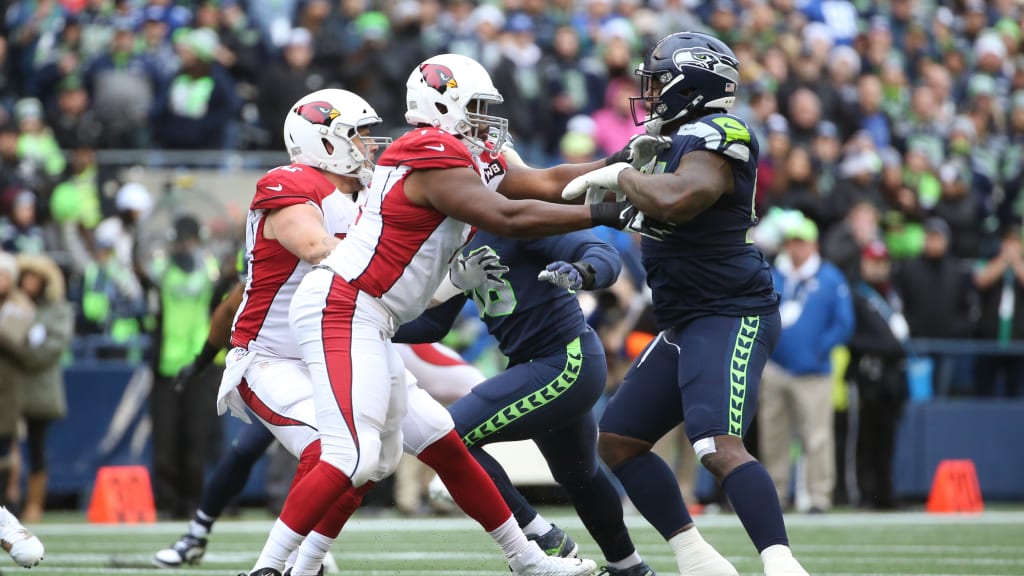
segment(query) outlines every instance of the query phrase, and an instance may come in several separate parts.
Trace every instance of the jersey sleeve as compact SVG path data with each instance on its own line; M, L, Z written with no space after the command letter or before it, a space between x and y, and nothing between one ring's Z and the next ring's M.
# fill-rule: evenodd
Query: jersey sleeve
M723 114L715 114L687 124L680 128L677 136L687 140L685 148L689 151L705 150L721 154L731 159L743 162L750 160L753 147L751 131L743 120L735 116Z
M322 199L333 190L333 186L311 167L298 165L292 165L275 168L271 170L258 181L255 193L250 208L254 210L267 210L278 209L293 205L311 203L319 207Z
M388 166L407 166L414 169L441 169L466 167L473 168L476 164L465 144L449 133L436 128L419 128L406 133L391 145L380 158L378 164Z

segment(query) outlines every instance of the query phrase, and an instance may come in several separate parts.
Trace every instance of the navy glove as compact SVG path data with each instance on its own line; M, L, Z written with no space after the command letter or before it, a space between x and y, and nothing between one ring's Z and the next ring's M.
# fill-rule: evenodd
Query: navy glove
M569 263L564 261L556 261L548 265L545 270L539 273L538 280L549 282L557 286L571 290L577 290L583 288L588 288L593 285L595 274L594 266L586 262Z
M659 241L663 240L673 232L675 225L667 223L648 217L641 212L628 200L617 202L608 202L596 204L591 204L591 217L592 225L596 226L603 225L626 231L643 235Z

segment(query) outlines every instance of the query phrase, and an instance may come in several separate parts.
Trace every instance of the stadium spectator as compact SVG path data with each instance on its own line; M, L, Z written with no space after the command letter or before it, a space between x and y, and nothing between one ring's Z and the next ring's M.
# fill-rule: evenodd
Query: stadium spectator
M640 96L633 81L621 79L616 79L609 82L605 93L604 106L592 114L595 125L595 138L600 154L609 155L621 148L633 136L644 132L643 127L635 125L631 111L631 98Z
M26 339L33 319L34 311L31 301L17 288L18 269L15 257L5 252L0 252L0 344L0 417L0 505L6 505L12 464L11 448L17 435L18 424L24 391L21 380L21 372L15 358L18 354L16 347Z
M850 357L846 379L855 387L857 395L856 430L855 468L860 498L856 504L863 508L884 510L896 507L892 476L896 429L907 394L905 358L905 344L911 334L901 308L903 300L891 282L891 264L888 250L882 242L874 241L863 247L860 266L860 279L852 288L856 327L848 345Z
M59 146L66 151L82 146L92 146L101 141L104 129L91 105L89 97L79 76L68 76L62 80L58 88L55 107L50 109L49 122Z
M783 229L785 242L783 251L774 262L775 289L781 294L780 309L782 330L778 345L765 369L759 403L759 456L771 476L784 507L792 506L795 500L790 495L792 437L799 438L806 465L806 484L810 499L810 513L828 512L833 506L832 496L836 480L832 396L833 392L831 353L833 348L844 344L853 332L854 317L849 288L840 270L820 257L818 250L818 230L812 219L799 215Z
M554 151L561 136L567 132L569 119L579 114L589 114L600 104L604 96L601 92L604 82L597 62L591 58L587 58L581 53L579 38L575 29L570 26L562 26L555 30L551 54L545 57L541 64L544 84L544 93L548 95L550 102L547 114L548 122L545 131L545 152L550 155ZM625 117L631 119L627 100ZM613 152L621 148L623 140L615 146Z
M274 149L284 149L284 137L280 130L272 129L271 122L285 115L289 106L307 93L336 85L338 80L328 71L312 66L315 55L312 34L304 28L293 28L290 33L287 41L283 46L280 59L271 64L261 76L258 92L257 103L260 118L270 134L270 147Z
M116 247L120 237L120 227L112 220L108 220L96 227L94 238L95 259L86 261L82 275L81 298L79 309L81 316L76 319L77 333L99 334L109 337L115 344L126 345L141 332L145 303L140 284L131 266L123 263L116 257Z
M904 296L905 315L911 332L916 338L932 338L964 339L971 337L972 327L971 319L972 283L968 269L950 253L951 229L942 218L928 218L924 225L926 235L922 255L904 262L895 275L894 282L900 294ZM936 367L935 374L936 390L949 390L952 381L952 363L946 361L947 357L937 355L932 357Z
M175 220L173 240L166 255L153 261L146 271L146 282L159 291L160 305L157 334L158 345L154 363L154 379L149 405L153 428L153 482L156 507L161 514L176 519L188 519L198 506L202 491L204 464L215 451L220 428L216 413L216 387L209 381L187 381L181 391L172 386L175 377L202 349L206 341L214 289L219 276L219 263L201 248L201 230L199 222L193 216L182 216Z
M1021 226L1019 220L1005 226L1002 232L1002 240L998 255L979 265L974 275L974 283L979 292L981 312L977 325L976 333L979 338L1001 343L1024 339L1024 314L1019 312L1024 303L1024 256L1022 252ZM1024 359L1016 356L979 357L976 368L976 393L981 396L1001 395L1014 396L1024 394Z
M102 146L112 148L143 148L149 144L147 116L162 82L157 64L138 51L134 20L122 16L112 21L113 37L106 49L87 64L83 80L98 118L104 127Z
M18 284L23 294L32 301L35 307L34 319L24 341L16 344L12 358L20 364L23 374L24 402L20 412L27 426L29 474L22 514L23 521L34 523L41 520L45 504L47 488L47 430L51 422L63 418L67 412L63 376L62 360L70 345L73 329L73 311L65 296L64 278L60 270L51 259L41 254L20 254L17 259L19 274ZM11 344L0 337L0 348Z
M16 147L18 158L34 167L31 172L35 175L34 182L40 188L49 188L49 183L63 172L66 165L66 161L52 132L45 123L43 107L40 101L34 98L23 98L16 103L14 109L14 118L19 131Z
M237 114L240 104L233 80L215 59L219 46L219 41L215 32L209 29L198 29L190 32L178 45L181 62L178 72L167 82L154 105L153 123L154 139L158 144L167 149L220 149L233 145L231 128Z
M22 253L43 254L48 247L43 229L38 225L36 216L38 197L32 191L23 189L17 192L12 198L10 218L0 219L0 249L10 253L18 254Z

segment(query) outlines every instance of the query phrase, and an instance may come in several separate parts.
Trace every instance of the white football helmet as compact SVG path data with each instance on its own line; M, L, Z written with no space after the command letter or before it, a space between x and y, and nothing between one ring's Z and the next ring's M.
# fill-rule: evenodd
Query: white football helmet
M500 150L508 135L508 119L488 114L488 105L502 103L503 98L494 85L487 71L476 60L457 54L443 54L427 59L413 70L407 82L407 104L406 121L413 125L425 124L434 126L463 137L473 154L479 154L486 149Z
M309 94L297 101L287 113L283 130L287 150L293 163L311 166L339 175L357 178L368 187L373 171L372 153L376 149L391 143L391 138L361 136L358 129L376 126L383 121L363 98L349 91L337 89L323 89ZM361 148L355 145L356 139L362 144Z

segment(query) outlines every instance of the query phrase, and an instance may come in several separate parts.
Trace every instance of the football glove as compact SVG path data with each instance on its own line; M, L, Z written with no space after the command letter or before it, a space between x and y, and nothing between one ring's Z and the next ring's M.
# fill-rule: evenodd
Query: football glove
M649 217L640 212L629 200L596 204L591 204L591 223L596 226L603 225L630 232L637 233L655 240L662 241L674 231L675 226Z
M638 170L650 162L662 151L671 146L671 138L664 136L655 136L644 134L640 134L632 137L623 148L606 158L606 166L621 162L628 163Z
M593 285L595 274L593 265L586 262L569 263L564 261L557 261L549 264L538 276L538 280L549 282L556 286L571 290L577 290L583 288L588 288Z
M500 276L510 269L506 266L502 265L496 252L487 245L472 252L467 256L459 254L450 267L449 278L455 287L464 292L477 288L489 279L500 281Z
M619 188L618 179L620 173L625 170L631 168L630 164L623 162L606 166L579 176L570 181L563 189L561 195L564 200L575 200L586 193L585 203L590 204L600 203L608 191L615 192L617 201L622 200L622 193Z

